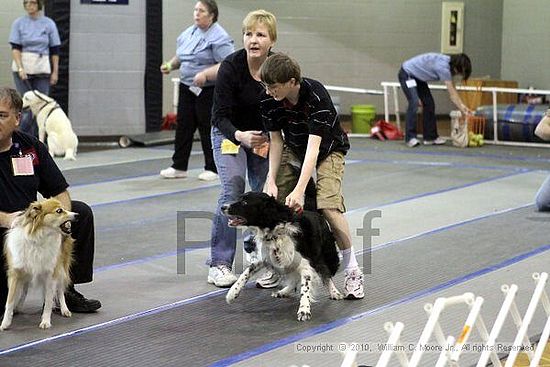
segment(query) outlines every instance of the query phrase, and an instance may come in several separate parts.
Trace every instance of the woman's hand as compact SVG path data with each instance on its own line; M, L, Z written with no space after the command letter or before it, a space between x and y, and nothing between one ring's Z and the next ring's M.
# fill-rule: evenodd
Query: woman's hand
M56 85L58 81L58 73L56 72L52 72L52 74L50 76L50 85Z
M235 134L235 139L245 146L245 147L252 148L256 147L262 144L268 140L268 137L261 131L242 131L238 130Z
M208 80L205 72L200 72L196 74L193 80L193 84L196 86L201 87L205 85Z
M21 80L27 80L28 78L28 77L24 69L22 68L20 68L18 72L18 74Z
M164 62L160 67L160 69L161 73L165 74L169 74L171 72L172 68L171 63L169 62Z

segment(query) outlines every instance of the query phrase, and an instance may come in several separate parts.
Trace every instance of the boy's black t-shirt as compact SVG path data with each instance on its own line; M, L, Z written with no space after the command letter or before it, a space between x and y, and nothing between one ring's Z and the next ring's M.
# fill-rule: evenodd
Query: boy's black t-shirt
M38 192L45 198L51 197L59 194L66 190L69 185L46 148L39 140L27 134L18 131L14 131L12 137L12 146L10 150L5 152L0 152L0 211L9 213L26 209L31 202L36 201ZM15 176L12 164L12 157L19 157L20 153L32 156L34 174L27 176Z
M319 81L303 77L300 86L298 103L293 106L285 100L277 101L271 97L266 98L261 101L261 108L262 116L266 129L270 131L283 131L285 144L303 161L307 147L309 135L316 135L322 138L317 163L321 162L331 153L337 151L346 154L350 147L349 140L346 133L341 128L338 115L328 92Z

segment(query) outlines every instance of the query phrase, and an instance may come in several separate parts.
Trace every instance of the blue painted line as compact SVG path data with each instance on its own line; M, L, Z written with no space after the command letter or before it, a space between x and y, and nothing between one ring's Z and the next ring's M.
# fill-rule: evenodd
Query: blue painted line
M136 198L117 200L96 204L91 204L90 207L100 207L144 200L156 198L190 193L210 189L214 187L219 187L220 183L215 183L211 184L205 185L199 187L157 194L153 194L144 196L140 196ZM531 171L531 169L520 167L512 167L486 166L470 165L458 163L453 163L448 167L455 168L470 168L486 170L493 170L508 171L512 170L514 173L518 172L522 173ZM391 160L372 160L366 159L364 160L354 160L351 164L368 163L372 162L383 163L419 165L423 166L430 165L430 162L407 162ZM442 163L435 163L431 164L435 166L440 166Z
M528 170L523 172L515 172L492 177L480 180L466 184L451 187L439 190L428 192L403 198L390 202L384 204L364 207L359 208L347 211L348 214L360 211L372 209L379 208L417 199L420 198L434 195L452 191L469 187L493 181L526 173L531 171Z
M486 153L470 153L472 150L457 150L456 152L442 151L429 151L419 150L390 149L382 151L385 153L387 152L399 154L427 156L459 157L470 158L488 158L505 161L537 162L550 162L550 158L546 157L536 157L514 156L509 156L503 153L502 155ZM349 152L360 151L366 151L380 153L381 151L375 148L361 147L355 147ZM473 150L473 151L479 152L482 150Z
M98 324L83 328L61 334L27 343L22 344L4 350L0 350L0 355L4 355L46 343L84 334L89 332L98 330L140 318L157 314L172 309L186 305L193 304L216 296L227 291L227 289L220 289L211 292L165 305L112 320Z
M187 299L134 314L110 321L58 335L53 337L39 340L17 346L6 350L0 351L0 355L9 353L41 344L47 342L78 335L139 318L174 308L206 300L226 291L225 289L220 289L206 294L200 295ZM323 332L315 330L323 327L329 330L360 318L366 315L372 314L394 306L406 302L402 300L398 300L370 311L350 317L341 319L290 337L283 340L290 340L286 344L291 343L296 338L297 340ZM167 254L159 255L146 258L121 264L111 265L94 269L94 271L105 271L126 266L137 264L152 260L175 255L176 251ZM388 242L375 247L377 250L397 244L416 236L413 236L402 239ZM454 227L495 215L499 215L503 212L497 212L449 226L447 227ZM421 296L432 289L440 289L436 287L427 290L416 293L403 299L412 300ZM422 236L428 235L431 232L429 231L417 235ZM433 232L440 232L445 228L438 228ZM360 255L364 250L360 250L355 253ZM515 210L525 207L521 206L510 210ZM257 353L249 356L248 358L261 353ZM526 258L531 256L521 255ZM545 246L550 248L550 244ZM495 268L491 266L489 269ZM456 279L462 279L463 277ZM469 278L463 281L471 279ZM274 347L268 350L276 348Z
M92 207L100 207L113 205L131 202L138 202L142 200L145 200L169 196L181 194L185 194L200 191L206 190L211 188L219 186L219 184L209 184L203 186L189 189L179 190L178 191L155 194L140 196L135 198L118 200L111 201L103 203L93 204L89 205Z
M514 176L525 172L515 172L517 173L507 174L478 181L471 183L426 193L415 195L390 202L376 205L362 207L351 210L345 214L349 214L361 211L365 211L376 208L381 208L400 203L413 200L424 197L456 190L472 186L483 183L489 182L503 178ZM177 251L172 251L165 253L151 256L133 260L122 263L115 264L94 268L94 272L100 272L146 263L176 255ZM192 249L187 249L187 251L193 251L209 246L209 241L205 241L203 247L198 243L196 247ZM488 216L495 215L499 213L493 213L486 215ZM517 208L512 208L512 210L523 208L524 206ZM362 254L362 250L356 253L358 254ZM527 206L532 205L530 202Z
M191 252L206 248L210 246L210 241L197 241L193 247L189 247L184 249L180 249L160 254L154 255L149 256L137 259L109 265L101 266L94 269L94 273L98 273L113 270L130 266L138 265L148 263L153 261L175 256L179 254Z
M507 161L538 162L550 162L550 158L538 157L524 157L520 156L516 157L492 154L466 154L459 150L456 153L452 152L444 152L422 151L418 150L414 151L395 150L384 150L384 152L389 152L393 153L433 156L446 156L475 158L476 157L490 158ZM156 176L156 174L145 174L139 175L121 177L76 184L71 184L70 187L84 187L96 184L108 183L125 180L142 178ZM362 160L347 160L346 165L364 162L385 162L407 164L418 164L421 162L413 162L409 163L401 161L377 159L366 159ZM449 164L454 167L461 167L485 169L516 169L520 167L504 167L492 166L470 165L464 164L462 167L457 164L451 163ZM363 147L360 148L354 147L352 151L365 151L379 152L381 151L373 148ZM86 167L63 170L63 172L79 169L85 169L89 167ZM433 162L433 165L442 164L438 162ZM423 164L429 164L429 162L423 162ZM198 166L192 169L200 169ZM108 165L108 167L113 165Z
M363 318L375 315L399 305L405 304L466 282L517 263L550 250L550 244L547 244L525 253L511 258L494 265L486 267L471 273L455 278L431 288L426 289L419 291L395 301L386 304L365 312L353 316L340 319L310 329L304 332L293 335L261 346L227 358L217 361L209 366L214 367L228 366L288 345L308 337L312 337L346 325Z
M442 232L448 230L466 225L489 218L501 215L533 206L533 203L529 203L524 205L495 212L483 215L448 225L426 231L395 240L390 241L374 246L371 250L372 252L381 250L390 247L399 243L418 238ZM364 249L354 252L357 256L365 253L369 249Z

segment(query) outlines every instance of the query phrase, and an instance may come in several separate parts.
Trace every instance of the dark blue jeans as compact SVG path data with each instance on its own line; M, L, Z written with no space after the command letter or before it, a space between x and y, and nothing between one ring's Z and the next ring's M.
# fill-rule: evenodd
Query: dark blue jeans
M30 75L26 81L22 80L17 73L13 72L13 76L15 85L17 90L22 97L25 92L32 90L37 90L49 96L50 86L50 79L49 75L45 76L34 76ZM21 121L18 129L36 137L38 137L38 127L35 119L29 109L22 111Z
M245 179L247 175L251 191L262 192L269 166L268 158L263 158L253 153L251 149L240 146L238 154L221 154L221 144L225 137L217 128L213 127L211 132L212 146L214 154L214 158L221 183L221 190L213 223L211 235L211 266L224 265L231 267L236 253L236 229L228 226L228 218L221 213L221 206L226 203L230 203L237 200L242 193L244 193L246 184Z
M431 93L427 83L410 76L401 68L398 74L398 78L402 89L408 101L408 106L406 116L406 129L405 142L417 137L416 126L418 106L419 99L422 103L423 107L423 134L424 140L435 140L438 136L435 114L435 104ZM406 84L406 81L412 78L416 81L416 87L409 88Z

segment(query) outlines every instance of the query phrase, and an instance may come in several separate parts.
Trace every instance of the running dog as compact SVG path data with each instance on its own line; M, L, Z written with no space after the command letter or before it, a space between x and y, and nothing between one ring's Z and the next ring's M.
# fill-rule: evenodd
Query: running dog
M71 231L71 221L75 220L78 214L64 209L59 201L55 199L50 199L40 202L35 202L17 216L5 238L4 253L7 263L8 293L3 320L0 326L0 330L8 329L11 325L14 312L20 310L26 297L29 284L34 281L43 288L44 300L44 306L40 324L41 329L51 328L51 315L55 297L59 302L61 314L66 317L70 317L71 313L66 305L64 293L70 281L69 270L72 260L72 253L74 242L70 235Z
M278 298L289 297L298 290L300 295L300 303L297 315L298 321L305 321L311 319L311 303L314 299L316 291L324 284L328 288L330 299L337 300L343 299L343 295L338 291L332 279L339 266L339 259L334 237L325 219L317 212L307 211L297 214L291 209L265 193L248 192L244 194L235 203L222 205L222 211L229 219L228 224L233 227L246 226L254 232L254 239L257 246L261 246L261 251L263 259L251 264L243 272L227 293L226 298L227 303L232 303L239 295L249 278L263 268L267 268L278 273L281 277L283 288L272 293L273 297Z
M56 101L52 98L36 90L26 92L23 96L23 108L30 108L38 124L40 141L44 143L47 136L47 143L50 155L53 157L63 155L65 160L75 160L77 151L78 139L72 128L71 122L65 113Z

